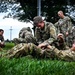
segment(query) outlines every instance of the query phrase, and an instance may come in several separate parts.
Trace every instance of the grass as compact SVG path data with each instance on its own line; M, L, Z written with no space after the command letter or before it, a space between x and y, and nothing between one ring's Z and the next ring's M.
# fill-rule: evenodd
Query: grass
M26 56L28 57L17 58L19 59L14 58L12 59L0 58L0 75L75 75L75 62L71 62L59 61L61 60L57 61L59 60L44 59L30 58L32 57ZM12 43L10 44L6 44L8 45L5 47L9 47L4 49L9 49L11 47L11 48L15 45ZM13 45L11 46L9 45Z
M15 44L11 42L9 43L10 42L6 42L5 45L6 46L2 49L7 50L8 50L15 46Z
M15 59L16 58L9 60L10 59L1 58L0 61L0 75L75 75L75 70L74 72L75 68L75 63L73 62L68 62L53 60L48 60L44 59L40 60L39 59L35 59L31 58L33 59L26 57L21 57L23 58Z

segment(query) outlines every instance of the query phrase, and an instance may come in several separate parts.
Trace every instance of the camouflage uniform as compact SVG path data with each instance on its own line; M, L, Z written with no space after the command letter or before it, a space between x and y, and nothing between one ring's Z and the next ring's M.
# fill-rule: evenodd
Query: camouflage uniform
M3 47L5 47L5 43L3 34L4 32L4 30L2 29L0 29L0 45L1 49Z
M74 27L73 25L72 30L73 42L75 42L75 25Z
M69 32L70 33L73 25L72 24L71 19L67 16L66 15L63 19L59 19L58 22L57 22L54 24L57 28L59 30L58 33L63 33L65 35L66 32Z
M14 38L13 40L15 44L24 43L32 43L36 44L36 40L33 36L31 32L31 30L28 26L28 28L22 28L19 33L19 38Z
M75 26L73 26L72 29L71 33L68 35L68 40L69 38L68 42L69 40L69 44L70 48L75 41Z
M65 37L66 42L69 43L68 41L69 41L68 37L66 37L66 33L67 31L70 35L72 27L73 26L71 20L68 16L65 16L63 19L59 19L58 22L57 22L54 24L56 28L57 26L57 35L59 33L63 33Z
M44 29L42 29L38 27L36 27L35 31L35 35L36 39L39 44L43 42L48 42L50 45L52 41L53 42L54 39L56 39L56 31L55 26L51 23L47 22L43 22L45 23Z
M4 36L0 35L0 42L4 42Z
M10 50L4 55L3 56L10 58L16 57L16 58L28 55L32 55L33 57L42 58L53 58L54 59L55 58L68 61L75 61L75 52L69 49L70 50L64 50L66 51L59 50L53 46L52 45L51 49L46 49L48 48L44 49L38 48L37 46L31 43L25 44L26 43L22 43L20 44L19 44L14 47Z

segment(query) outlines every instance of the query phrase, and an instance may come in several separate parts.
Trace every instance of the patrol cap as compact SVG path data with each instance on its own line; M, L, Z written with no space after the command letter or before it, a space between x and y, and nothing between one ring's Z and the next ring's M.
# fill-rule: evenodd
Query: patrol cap
M41 16L37 16L33 18L33 25L35 25L35 26L39 23L43 21L42 17Z

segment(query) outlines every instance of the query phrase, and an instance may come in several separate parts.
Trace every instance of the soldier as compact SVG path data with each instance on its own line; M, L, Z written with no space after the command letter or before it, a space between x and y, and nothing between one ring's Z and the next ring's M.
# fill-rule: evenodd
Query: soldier
M71 20L67 15L66 17L62 11L58 11L58 16L61 18L58 20L59 21L54 24L57 28L57 32L59 33L63 33L65 37L65 42L66 40L67 44L69 43L68 40L68 36L71 32L72 26L73 26Z
M34 35L39 45L40 44L44 42L46 42L51 43L55 38L56 40L56 31L55 27L52 23L48 22L45 22L42 18L41 16L37 16L33 18L33 20L34 24L32 25L36 26L35 33Z
M19 38L14 38L13 40L15 44L24 43L32 43L37 44L36 39L33 37L31 29L28 27L27 28L25 27L21 29L19 33Z
M3 29L0 29L0 45L1 49L3 47L5 47L4 36L3 37L4 31Z
M75 42L75 26L73 26L72 29L72 39L73 37L72 41L73 40L72 42Z
M75 43L75 26L73 26L71 32L69 36L68 34L68 40L69 38L68 42L70 43L69 46L71 47L73 43L74 41Z
M24 56L31 55L34 57L41 58L50 58L54 59L55 58L68 61L75 61L75 43L71 46L73 47L68 50L63 50L65 51L59 50L53 46L44 44L43 45L43 42L41 46L37 46L32 43L27 43L29 44L24 43L20 43L22 44L19 44L14 47L10 50L4 55L2 55L2 57L6 57L11 58L16 57L16 58Z
M50 45L54 46L59 50L65 50L70 48L66 45L64 38L64 35L60 33L60 34L57 35L57 39L53 41Z

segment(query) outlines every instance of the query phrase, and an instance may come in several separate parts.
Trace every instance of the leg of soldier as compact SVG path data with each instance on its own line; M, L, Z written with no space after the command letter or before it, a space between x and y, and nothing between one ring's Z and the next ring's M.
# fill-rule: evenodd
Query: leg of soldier
M30 37L26 36L26 38L22 39L24 38L14 38L13 41L15 44L16 45L22 43L35 43L33 44L38 45L38 43L37 43L35 38L31 36Z
M57 56L58 58L59 59L67 61L75 61L75 52L70 50L66 50L64 51L60 51Z
M20 43L26 43L26 40L21 38L14 38L13 40L16 45Z
M39 47L38 49L37 46L31 43L25 44L26 43L23 43L19 44L14 47L10 50L4 55L2 56L5 57L11 58L16 57L16 58L28 55L32 55L34 57L40 57L42 55L42 51Z
M59 50L56 48L52 46L50 49L46 49L44 52L44 56L47 58L51 58L54 59L54 58L67 61L75 61L75 52L69 49L70 50L66 50L62 51L64 50Z
M15 46L11 49L7 51L7 53L2 56L4 57L11 58L16 57L20 57L24 55L27 55L28 50L27 45L28 44L22 43L20 44L19 44Z
M52 47L49 52L47 51L47 53L51 53L49 54L50 55L50 58L53 55L53 58L56 58L61 60L65 60L65 61L75 61L75 52L70 49L66 50L63 51L63 50L59 50L56 48ZM51 55L50 54L51 54Z
M25 37L26 43L32 43L36 45L38 45L36 41L35 37L32 36L32 35L28 35Z

